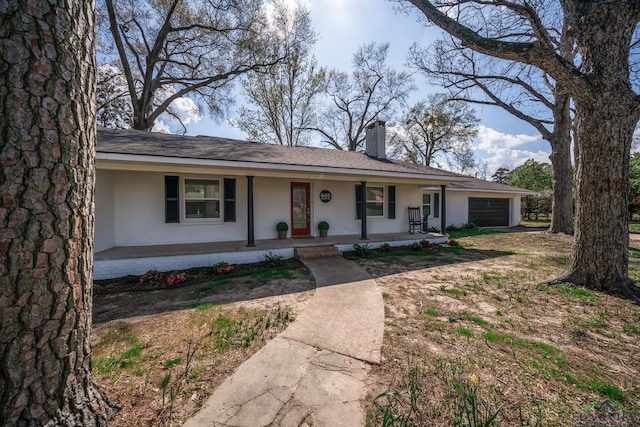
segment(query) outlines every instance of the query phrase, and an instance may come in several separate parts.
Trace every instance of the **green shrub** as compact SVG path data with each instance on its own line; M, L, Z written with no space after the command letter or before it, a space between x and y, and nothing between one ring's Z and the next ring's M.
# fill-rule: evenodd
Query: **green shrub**
M390 244L388 243L383 243L383 244L379 246L378 251L384 253L388 253L392 251L392 248Z
M371 248L370 248L368 243L365 243L361 245L357 243L353 245L353 249L356 256L361 258L365 258L370 256L371 254Z
M270 250L269 253L264 255L265 263L266 267L271 268L276 268L282 266L284 262L284 257L279 255L274 255Z

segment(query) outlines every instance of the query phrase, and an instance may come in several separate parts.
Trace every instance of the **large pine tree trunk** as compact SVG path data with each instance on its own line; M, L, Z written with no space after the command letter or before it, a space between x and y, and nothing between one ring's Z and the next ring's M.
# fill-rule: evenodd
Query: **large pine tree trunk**
M0 3L0 51L3 58L0 62L0 140L0 162L2 166L0 185L0 324L0 425L7 426L86 426L105 425L116 408L92 382L90 352L92 285L95 112L94 1L76 0L12 0Z
M574 234L573 218L573 171L571 163L571 131L570 98L557 83L556 89L555 102L553 110L554 122L554 130L550 140L552 151L550 157L553 173L552 217L549 232L556 233Z

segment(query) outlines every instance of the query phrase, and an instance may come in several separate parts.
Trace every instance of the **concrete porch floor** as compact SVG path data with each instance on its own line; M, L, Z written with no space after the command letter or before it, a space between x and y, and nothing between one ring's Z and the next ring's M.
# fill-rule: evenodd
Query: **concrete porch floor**
M141 274L151 269L164 271L214 265L217 262L223 261L233 264L263 261L266 254L271 253L292 259L295 247L336 246L341 252L351 250L354 244L367 244L373 249L386 242L393 246L403 246L425 239L433 243L441 243L447 241L447 236L435 233L402 233L370 234L368 240L362 240L359 235L329 236L325 238L315 237L255 240L255 247L247 247L247 241L236 241L144 246L130 246L114 247L94 254L94 279L104 279L133 274Z

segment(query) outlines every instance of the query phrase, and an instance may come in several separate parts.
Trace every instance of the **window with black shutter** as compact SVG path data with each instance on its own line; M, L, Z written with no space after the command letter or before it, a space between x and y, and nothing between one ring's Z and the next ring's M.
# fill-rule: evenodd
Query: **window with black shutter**
M224 222L236 222L236 179L230 178L224 178Z
M165 223L179 223L179 176L165 176Z
M356 219L359 219L358 220L362 218L361 214L362 212L362 197L361 184L356 184L355 191L356 189Z
M388 189L388 219L395 219L396 215L396 187L394 186L389 186Z

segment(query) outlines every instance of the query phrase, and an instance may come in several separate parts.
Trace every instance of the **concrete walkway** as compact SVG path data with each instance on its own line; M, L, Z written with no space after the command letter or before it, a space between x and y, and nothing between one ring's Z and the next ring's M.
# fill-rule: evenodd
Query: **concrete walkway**
M270 341L252 357L246 361L220 385L198 413L184 424L185 427L212 426L256 427L263 426L361 426L364 421L364 412L361 404L370 363L379 363L384 330L384 308L381 292L374 280L358 265L341 257L333 257L322 259L304 260L316 279L316 293L302 313L281 335Z

